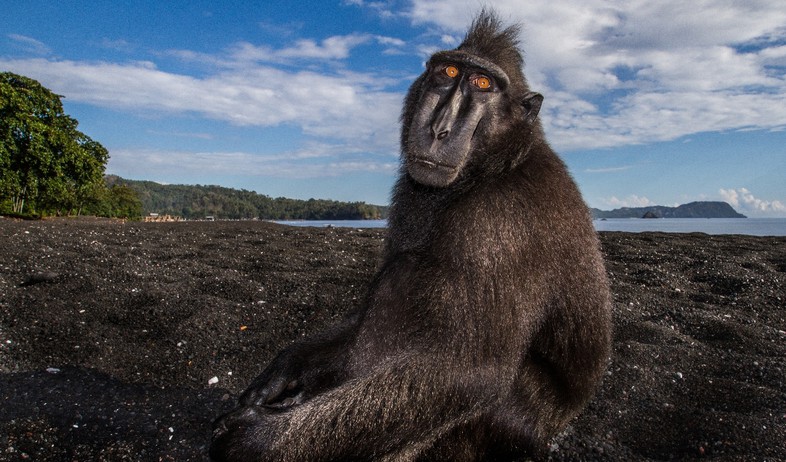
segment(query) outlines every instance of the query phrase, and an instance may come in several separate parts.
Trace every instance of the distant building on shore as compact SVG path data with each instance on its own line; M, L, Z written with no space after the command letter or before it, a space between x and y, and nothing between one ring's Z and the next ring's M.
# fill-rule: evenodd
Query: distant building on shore
M151 213L143 219L146 222L178 222L183 220L183 218L178 216L173 216L168 214L160 215L157 213Z

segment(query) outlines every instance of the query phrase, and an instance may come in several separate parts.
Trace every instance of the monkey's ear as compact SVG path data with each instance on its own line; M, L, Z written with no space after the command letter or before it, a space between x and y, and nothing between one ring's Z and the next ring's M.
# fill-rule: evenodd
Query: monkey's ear
M539 112L541 107L542 103L544 97L540 93L534 92L527 92L524 96L522 104L526 112L526 121L529 123L533 123Z

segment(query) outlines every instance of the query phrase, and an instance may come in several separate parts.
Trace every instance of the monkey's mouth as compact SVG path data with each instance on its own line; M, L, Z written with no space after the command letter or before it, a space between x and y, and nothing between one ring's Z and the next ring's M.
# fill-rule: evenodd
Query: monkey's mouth
M447 164L438 162L422 157L414 156L410 159L415 163L425 167L429 169L435 169L451 171L455 171L457 167L452 165Z
M451 184L457 176L460 168L452 165L436 161L434 159L415 156L409 158L408 172L411 178L417 182L424 185L434 187L445 187Z

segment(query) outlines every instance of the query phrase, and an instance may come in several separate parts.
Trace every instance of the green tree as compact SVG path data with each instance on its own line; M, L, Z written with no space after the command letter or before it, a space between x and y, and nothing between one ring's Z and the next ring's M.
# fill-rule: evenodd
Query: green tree
M109 156L107 150L97 142L77 130L78 122L64 113L61 98L32 79L4 71L0 76L0 204L10 203L13 213L23 213L28 210L40 213L80 213L83 206L101 195L104 187L103 174Z
M122 218L139 219L142 215L143 207L137 193L133 189L126 185L114 185L110 190L110 195L113 206L112 216Z
M83 206L83 210L86 214L114 218L140 219L143 212L143 208L142 203L137 192L126 184L114 183L109 188L104 187L97 191L92 199Z

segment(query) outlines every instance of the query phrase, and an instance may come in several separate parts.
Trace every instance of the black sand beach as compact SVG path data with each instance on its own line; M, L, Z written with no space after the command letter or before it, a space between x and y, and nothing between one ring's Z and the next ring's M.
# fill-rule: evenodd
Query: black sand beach
M335 321L360 301L380 254L384 230L292 228L260 222L127 223L96 219L0 220L0 461L205 461L212 418L231 406L235 398L280 348ZM556 461L685 460L786 461L786 238L649 233L606 233L600 236L614 295L615 347L603 385L585 412L552 442L550 457Z

